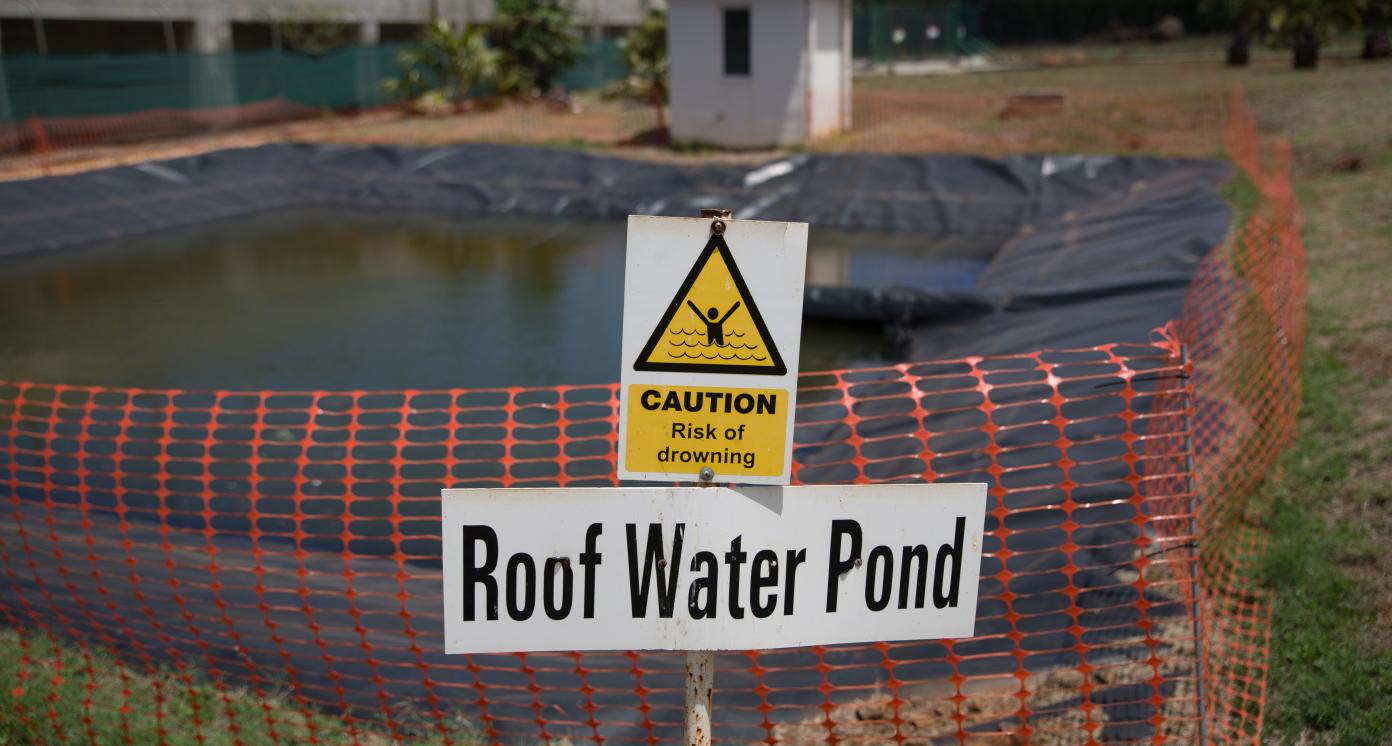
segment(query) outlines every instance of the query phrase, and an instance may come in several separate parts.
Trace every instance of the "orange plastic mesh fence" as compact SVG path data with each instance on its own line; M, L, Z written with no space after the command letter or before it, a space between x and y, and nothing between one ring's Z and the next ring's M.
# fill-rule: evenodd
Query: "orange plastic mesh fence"
M680 655L642 652L447 656L443 654L438 491L444 486L609 485L614 480L615 386L376 392L150 391L0 382L0 496L10 516L0 524L0 622L20 630L18 674L8 693L15 721L38 741L94 741L93 721L114 722L131 743L153 718L157 741L192 727L200 740L376 743L388 738L450 741L664 743L680 739L683 663ZM976 638L723 653L717 660L716 740L751 743L1071 743L1256 741L1260 735L1270 610L1250 571L1264 537L1243 521L1245 502L1292 432L1304 316L1301 247L1284 148L1262 172L1254 127L1235 96L1229 149L1263 194L1259 211L1199 269L1182 318L1157 332L1149 343L806 374L802 380L795 435L795 482L986 481L990 490ZM85 678L81 717L67 719L47 693L65 676ZM109 668L121 683L115 696L94 695Z

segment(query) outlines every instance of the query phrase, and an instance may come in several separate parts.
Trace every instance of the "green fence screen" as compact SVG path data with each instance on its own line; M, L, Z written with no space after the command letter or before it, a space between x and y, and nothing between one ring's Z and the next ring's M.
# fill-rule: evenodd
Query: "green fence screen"
M884 62L959 57L986 51L987 46L980 36L980 8L976 3L959 0L856 0L853 6L853 57L874 62Z
M162 108L193 108L234 105L279 98L312 107L347 109L369 107L386 103L379 86L381 78L395 74L395 56L407 45L379 45L347 48L316 56L286 51L231 52L214 54L48 55L23 54L4 56L0 64L4 85L0 90L0 120L16 121L34 115L44 118L126 113ZM587 43L587 54L562 80L570 91L599 87L627 74L615 41L601 40Z

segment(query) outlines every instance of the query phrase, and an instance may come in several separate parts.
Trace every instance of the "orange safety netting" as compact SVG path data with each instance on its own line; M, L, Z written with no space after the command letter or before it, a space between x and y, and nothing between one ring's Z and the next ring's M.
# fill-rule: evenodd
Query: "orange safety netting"
M438 496L444 486L613 485L617 417L615 386L376 392L151 391L0 382L0 568L0 623L20 630L20 673L7 695L17 720L39 741L89 741L95 707L113 707L129 742L138 717L158 720L160 740L174 740L188 716L199 739L374 742L432 736L445 741L665 743L681 738L683 661L677 654L637 652L444 656ZM1264 537L1244 520L1247 501L1292 433L1304 320L1303 258L1285 148L1263 167L1255 127L1236 95L1228 128L1229 151L1263 196L1239 233L1200 265L1182 317L1156 332L1150 342L803 375L797 415L794 479L800 483L986 481L990 488L976 638L722 653L717 660L715 734L718 741L782 743L1071 743L1256 741L1260 737L1270 611L1251 571ZM50 698L38 705L26 693L65 675L88 678L82 725L73 731ZM115 667L123 686L116 704L91 696L101 665ZM156 704L140 708L136 677L153 678ZM175 692L195 692L190 713L173 714ZM87 665L65 672L59 648L73 650ZM265 705L246 724L243 688Z
M40 118L34 115L18 121L0 123L0 154L33 152L45 158L51 151L64 148L109 145L165 139L199 133L221 131L239 127L252 127L310 118L320 114L319 109L280 99L270 99L241 105L195 109L166 108L119 114Z

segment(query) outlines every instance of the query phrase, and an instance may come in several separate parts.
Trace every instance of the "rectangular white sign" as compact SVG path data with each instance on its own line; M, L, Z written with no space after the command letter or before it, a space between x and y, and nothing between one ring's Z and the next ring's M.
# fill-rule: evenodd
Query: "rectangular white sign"
M788 484L791 476L792 429L799 359L807 238L807 224L724 219L630 216L627 240L621 370L618 474L621 479L693 482L704 467L713 471L713 481L749 484Z
M630 649L724 650L972 636L974 628L986 501L984 484L943 484L726 488L454 489L443 492L443 523L446 653L465 653Z

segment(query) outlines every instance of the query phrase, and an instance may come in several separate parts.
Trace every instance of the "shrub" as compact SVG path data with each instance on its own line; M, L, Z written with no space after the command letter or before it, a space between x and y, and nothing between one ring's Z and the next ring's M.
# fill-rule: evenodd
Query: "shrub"
M499 54L498 87L500 93L528 93L533 91L550 92L561 75L583 56L583 46L574 26L574 10L572 5L564 0L497 0L495 17L488 35L490 43Z
M397 55L397 64L400 70L398 77L382 81L383 89L390 97L415 103L427 99L439 99L459 105L475 86L493 80L498 68L498 53L488 47L483 28L478 26L457 27L444 20L437 20L425 25L417 44Z

